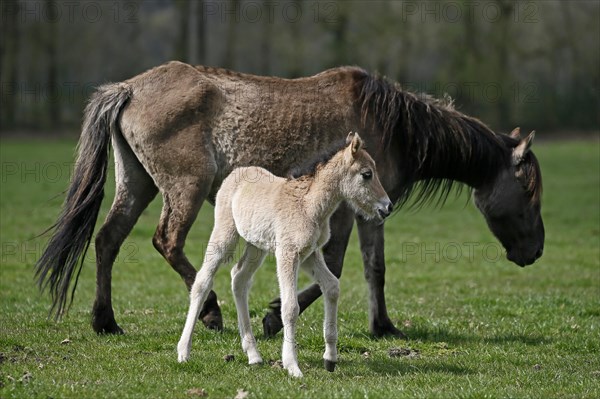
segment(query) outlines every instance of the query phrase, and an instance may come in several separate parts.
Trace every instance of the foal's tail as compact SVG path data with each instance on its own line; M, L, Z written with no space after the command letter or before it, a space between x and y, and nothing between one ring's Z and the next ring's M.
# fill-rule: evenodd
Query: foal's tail
M86 253L89 247L103 197L109 156L111 132L118 132L117 120L121 110L132 96L132 88L124 83L102 85L91 97L86 108L81 135L78 145L78 154L74 171L62 211L56 223L44 232L53 231L50 241L35 266L35 273L40 290L44 291L49 285L52 299L50 314L54 314L56 319L60 318L68 309L72 303L77 283ZM74 274L76 274L70 297L69 305L67 305L69 287Z

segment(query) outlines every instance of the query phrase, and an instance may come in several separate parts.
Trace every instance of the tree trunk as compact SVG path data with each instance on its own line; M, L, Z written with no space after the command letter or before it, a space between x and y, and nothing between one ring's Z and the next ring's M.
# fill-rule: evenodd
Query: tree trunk
M260 70L263 75L270 75L271 44L272 26L275 21L270 21L268 17L263 20L263 35L261 43L261 51ZM265 11L267 16L272 15L272 9L273 5L272 0L265 0L264 5Z
M204 0L193 0L195 1L190 1L188 35L188 62L193 65L201 64L206 62L206 51L205 47L207 30L206 29L206 23L203 12L204 8Z
M0 75L2 78L2 92L0 112L0 130L4 130L14 128L15 124L15 120L16 102L18 94L18 62L20 33L16 17L9 17L1 24L0 55ZM19 6L18 1L2 1L2 16L17 15L19 10Z
M291 33L293 46L291 57L291 66L288 72L290 78L294 78L303 76L304 39L302 30L301 19L300 21L296 21L289 24L291 29ZM299 10L303 9L301 0L294 0L295 5L295 9Z
M235 69L236 44L237 40L237 22L236 18L230 18L227 28L227 34L225 46L225 51L223 63L223 67L230 69ZM231 1L233 9L237 12L240 8L240 0L233 0Z
M61 99L61 94L58 86L57 77L57 20L58 16L55 13L57 6L55 0L47 0L47 5L49 14L47 26L46 51L48 59L47 76L47 91L49 95L47 99L47 104L48 120L51 128L56 128L60 125Z
M509 87L510 70L509 47L511 46L510 25L514 10L514 3L507 1L498 1L501 11L501 16L499 22L499 35L497 39L497 50L498 84L502 91L498 100L498 124L503 127L508 127L512 126L511 97Z
M181 61L185 61L188 60L188 37L190 13L189 11L191 2L184 0L176 0L175 5L179 14L179 26L177 42L175 46L175 51L174 58Z

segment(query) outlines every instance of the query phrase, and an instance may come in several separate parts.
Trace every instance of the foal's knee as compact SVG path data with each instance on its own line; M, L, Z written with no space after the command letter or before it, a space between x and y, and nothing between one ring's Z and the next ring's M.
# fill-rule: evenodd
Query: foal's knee
M300 309L298 304L297 301L292 301L292 303L283 304L281 311L281 315L284 325L294 321L298 318Z
M339 297L340 293L339 281L337 279L333 279L329 282L327 287L323 290L326 297L328 299L332 301L337 301Z

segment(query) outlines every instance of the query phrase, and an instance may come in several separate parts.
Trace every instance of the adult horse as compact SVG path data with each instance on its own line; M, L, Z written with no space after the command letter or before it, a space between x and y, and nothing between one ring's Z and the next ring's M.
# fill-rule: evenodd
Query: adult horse
M506 249L508 259L522 266L533 263L543 252L544 228L540 213L541 177L538 162L530 150L533 134L521 140L517 129L509 136L496 134L480 121L456 111L451 104L402 90L398 85L354 67L333 68L311 77L289 80L236 73L226 70L170 62L120 83L104 85L92 96L85 112L76 165L63 208L48 245L35 267L41 289L50 287L55 315L62 315L72 301L82 263L90 243L103 196L111 138L116 167L116 193L111 210L95 238L97 276L96 297L92 312L92 326L98 333L123 333L114 316L111 299L111 270L119 248L150 201L160 192L164 205L152 243L190 288L197 273L183 252L185 239L205 198L212 202L222 181L235 167L256 165L280 175L346 135L348 131L358 131L376 162L383 185L392 201L401 206L414 191L418 202L438 197L444 200L457 181L474 188L474 199L492 231ZM388 317L384 295L385 275L383 225L356 218L370 300L369 315L370 331L377 336L389 334L403 336ZM326 264L337 277L341 274L343 258L355 216L347 206L341 206L331 219L331 239L324 249ZM222 328L222 320L215 293L211 292L200 315L207 327ZM266 334L274 334L281 328L280 303L276 299L263 322ZM322 294L316 284L299 293L301 312Z

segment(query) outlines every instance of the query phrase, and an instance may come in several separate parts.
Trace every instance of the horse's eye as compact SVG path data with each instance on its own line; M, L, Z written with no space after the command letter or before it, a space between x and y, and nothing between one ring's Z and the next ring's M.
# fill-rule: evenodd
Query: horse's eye
M361 173L362 177L366 180L368 180L372 178L373 174L371 170L367 170Z

